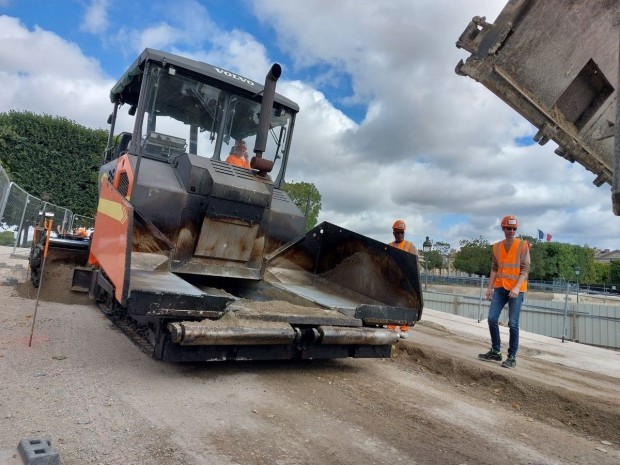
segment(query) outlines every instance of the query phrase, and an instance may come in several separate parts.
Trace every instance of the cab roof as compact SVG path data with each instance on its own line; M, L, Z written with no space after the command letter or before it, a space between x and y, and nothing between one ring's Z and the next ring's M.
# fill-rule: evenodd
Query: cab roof
M173 66L178 69L184 69L197 76L203 76L219 82L230 89L240 89L253 95L261 93L265 89L263 85L225 69L170 53L146 48L127 70L113 87L110 92L110 99L113 103L120 102L131 105L137 105L145 63L150 60L159 63ZM274 101L296 112L300 110L296 103L276 92Z

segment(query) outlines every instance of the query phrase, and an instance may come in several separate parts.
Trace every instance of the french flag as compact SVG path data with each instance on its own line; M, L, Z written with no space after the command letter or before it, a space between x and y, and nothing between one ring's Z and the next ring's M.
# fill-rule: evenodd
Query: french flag
M546 235L542 230L538 229L539 240L547 239L546 240L547 242L551 241L552 237L552 235L547 233Z

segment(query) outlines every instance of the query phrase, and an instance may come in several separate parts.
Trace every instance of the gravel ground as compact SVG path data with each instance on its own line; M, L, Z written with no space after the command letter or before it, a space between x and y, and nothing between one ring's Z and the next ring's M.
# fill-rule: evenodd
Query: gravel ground
M85 304L55 281L49 295L41 290L32 345L28 346L37 292L23 284L26 262L12 259L0 254L0 342L0 464L10 463L6 455L23 437L48 436L59 453L62 465L81 464L396 464L620 464L620 384L616 376L549 361L544 349L523 347L516 370L476 360L476 354L487 350L488 340L455 330L430 313L396 346L391 360L352 359L317 362L250 362L170 365L151 359L134 346L95 306ZM611 373L617 373L620 360L599 348L608 357Z

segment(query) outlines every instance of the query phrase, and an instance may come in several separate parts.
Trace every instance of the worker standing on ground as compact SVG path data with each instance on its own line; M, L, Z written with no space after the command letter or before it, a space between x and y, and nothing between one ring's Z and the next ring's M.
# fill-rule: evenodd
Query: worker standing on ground
M395 240L388 245L413 254L417 256L417 251L413 243L404 239L406 227L405 221L399 219L394 222L392 227ZM391 330L398 331L401 338L407 338L409 326L404 325L400 326L392 325L387 325L386 328Z
M411 242L404 239L405 235L406 225L404 221L399 219L395 221L392 228L394 237L395 240L388 245L417 255L417 251L415 247Z
M488 317L488 324L490 332L492 346L490 351L484 354L479 354L480 359L490 361L502 361L500 334L498 322L500 314L507 302L509 307L509 345L507 359L502 362L502 367L515 368L519 341L519 322L521 307L527 287L527 282L530 266L530 259L529 242L515 238L518 225L517 218L509 214L502 219L501 226L505 236L505 240L493 244L492 264L489 282L486 292L486 298L491 300Z
M237 140L232 148L230 153L226 160L227 163L243 168L250 169L250 164L248 158L247 146L244 140Z

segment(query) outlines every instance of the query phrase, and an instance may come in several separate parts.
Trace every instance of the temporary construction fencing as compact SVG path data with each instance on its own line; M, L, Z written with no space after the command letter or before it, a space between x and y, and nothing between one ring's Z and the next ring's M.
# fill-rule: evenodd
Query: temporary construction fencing
M81 227L88 229L94 227L94 218L86 216L75 214L69 209L55 205L30 194L11 180L5 170L0 165L0 245L12 245L14 254L21 247L28 248L32 239L34 228L41 212L54 213L54 226L55 232L69 232L76 228ZM7 231L12 233L12 238L6 234Z
M573 341L613 349L620 349L620 298L617 304L600 304L575 301L567 284L562 300L542 300L525 298L521 307L520 328L525 331L569 341ZM453 292L443 292L436 290L428 290L423 293L425 307L444 312L472 319L485 324L488 316L489 302L484 300L483 286L481 284L479 295L464 295ZM507 324L508 316L508 306L506 306L500 318L500 324Z

